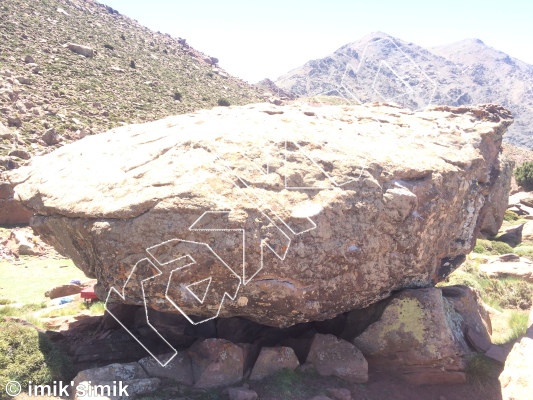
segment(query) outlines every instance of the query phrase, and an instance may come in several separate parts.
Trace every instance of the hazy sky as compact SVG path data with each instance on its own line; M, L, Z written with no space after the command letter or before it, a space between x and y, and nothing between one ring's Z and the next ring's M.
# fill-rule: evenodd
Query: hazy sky
M324 57L345 44L356 40L371 32L381 31L404 40L426 47L448 44L467 38L479 38L488 45L529 63L533 64L533 0L448 0L444 1L378 0L363 1L353 0L272 0L259 2L252 0L103 0L102 2L156 31L187 39L190 45L208 55L219 58L221 66L230 73L253 83L267 77L274 79L309 60Z

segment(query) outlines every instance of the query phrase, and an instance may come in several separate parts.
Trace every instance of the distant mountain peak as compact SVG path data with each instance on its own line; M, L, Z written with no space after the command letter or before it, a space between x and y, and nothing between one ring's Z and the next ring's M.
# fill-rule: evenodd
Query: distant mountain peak
M480 45L485 45L485 44L481 39L475 38L467 38L457 43L463 43L467 44L470 43Z

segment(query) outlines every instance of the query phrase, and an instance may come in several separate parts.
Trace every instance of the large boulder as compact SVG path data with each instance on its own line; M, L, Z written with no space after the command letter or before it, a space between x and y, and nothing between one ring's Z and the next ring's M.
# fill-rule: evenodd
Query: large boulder
M224 107L171 117L151 123L123 127L69 144L47 155L33 159L32 165L8 173L20 200L37 214L31 225L42 237L72 259L88 276L97 278L99 296L105 298L113 286L112 300L154 308L204 318L240 316L273 326L287 326L301 322L332 318L341 313L373 304L401 288L434 284L458 267L472 248L493 203L503 203L501 187L509 183L498 179L502 136L513 119L506 109L493 105L457 108L441 106L419 113L388 105L310 107L258 104L240 107Z

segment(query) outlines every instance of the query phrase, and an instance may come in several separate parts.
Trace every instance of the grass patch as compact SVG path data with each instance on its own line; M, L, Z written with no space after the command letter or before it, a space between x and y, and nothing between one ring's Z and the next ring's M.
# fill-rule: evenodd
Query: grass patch
M17 307L8 305L4 307L0 308L0 317L10 316L17 317L21 317L28 314L42 309L46 307L46 303L40 303L38 304L27 304L21 307Z
M89 309L92 314L99 315L103 315L105 311L105 303L100 301L97 301L90 305Z
M51 318L67 316L76 315L85 309L84 303L80 302L73 302L61 307L59 307L43 313L39 314L39 318Z
M11 322L0 322L0 387L4 388L7 382L13 380L18 382L26 389L30 381L40 384L48 384L55 380L68 379L72 378L71 364L69 358L43 334L31 327Z
M497 362L482 354L474 354L468 361L466 369L467 378L469 382L479 388L483 387L485 384L496 376L497 377L501 370L501 366Z
M85 279L83 272L74 266L71 260L66 259L60 260L45 260L34 258L24 258L24 265L13 265L13 263L5 261L0 263L0 297L11 300L18 303L39 303L47 300L44 295L45 292L56 286L67 283L73 279Z
M506 336L501 337L494 341L497 344L505 344L514 342L521 337L525 335L528 327L528 320L529 316L528 313L523 313L515 311L511 311L508 320L508 324L509 330Z
M0 299L0 305L5 305L13 303L13 301L9 299L1 298Z
M318 375L314 369L311 369L304 372L296 370L286 369L282 369L275 374L263 380L262 383L264 386L265 392L284 399L296 399L310 397L316 394L314 389L308 382Z

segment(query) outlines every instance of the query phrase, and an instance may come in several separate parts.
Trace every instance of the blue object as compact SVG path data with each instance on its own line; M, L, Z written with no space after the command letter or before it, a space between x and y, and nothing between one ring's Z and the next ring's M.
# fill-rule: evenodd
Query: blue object
M66 297L64 297L60 299L59 304L60 305L66 304L71 302L73 301L72 298Z
M79 286L81 285L81 281L76 279L71 280L69 283L71 284L75 284Z

